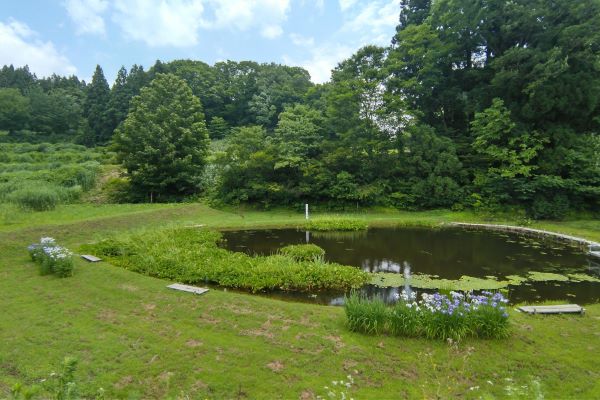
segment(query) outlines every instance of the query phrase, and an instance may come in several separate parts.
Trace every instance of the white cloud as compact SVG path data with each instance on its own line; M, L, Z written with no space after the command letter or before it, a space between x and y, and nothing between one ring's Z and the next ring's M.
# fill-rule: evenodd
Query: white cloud
M303 58L283 56L284 62L304 67L310 72L313 82L321 83L329 80L333 69L342 61L350 56L363 46L373 44L384 46L388 45L395 31L400 11L399 0L372 0L368 2L360 3L355 0L338 0L344 21L341 27L327 39L315 46L314 40L291 33L290 38L295 45L305 47L308 51L308 56Z
M292 43L296 45L296 46L305 47L310 47L314 46L314 38L312 37L305 37L299 34L293 33L292 32L289 36L292 41Z
M274 39L278 37L283 33L283 29L278 25L267 25L262 28L261 33L262 36L268 39Z
M11 64L17 67L28 65L30 70L40 76L48 76L54 73L64 75L71 75L77 72L76 67L63 55L57 51L52 42L44 42L38 39L38 35L25 24L15 20L11 20L7 23L0 22L0 65L6 65Z
M121 29L126 38L141 41L152 47L166 46L181 47L195 46L198 42L198 30L204 23L202 17L204 9L202 0L115 0L114 7L113 20Z
M344 45L337 43L327 43L310 49L310 57L304 60L299 61L287 56L282 57L285 64L298 65L304 68L310 73L312 82L321 83L328 81L331 76L331 72L339 63L353 54L357 50L354 46L348 45Z
M206 26L216 29L229 28L227 29L246 30L255 27L259 27L262 35L267 38L272 39L280 36L283 32L282 23L286 20L291 4L290 0L208 0L214 8L214 20L207 22Z
M105 0L66 0L64 4L65 7L69 16L76 25L76 32L79 34L95 34L104 35L106 34L104 19L101 14L107 10L108 6L108 2Z
M356 4L357 0L339 0L340 9L344 12L351 8L352 7Z
M393 30L398 23L400 9L399 0L384 0L382 1L370 2L358 9L356 13L349 15L341 30L347 32L352 32L360 35L360 47L370 43L372 44L385 45L389 44Z

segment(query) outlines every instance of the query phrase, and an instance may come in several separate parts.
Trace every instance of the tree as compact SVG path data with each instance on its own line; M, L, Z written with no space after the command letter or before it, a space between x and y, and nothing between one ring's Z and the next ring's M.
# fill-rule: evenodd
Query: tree
M201 175L205 165L209 142L208 135L200 100L194 96L186 82L172 74L157 74L149 86L142 89L140 95L132 100L130 111L127 117L117 130L114 140L119 161L123 164L131 181L132 189L138 193L145 193L151 201L164 201L200 192Z
M14 131L24 129L30 117L30 104L29 99L23 96L17 88L0 88L0 130Z
M31 114L30 129L37 132L40 138L47 138L50 136L55 136L72 139L75 135L80 124L81 114L81 107L79 103L79 99L68 90L57 88L45 93L38 87L31 89L28 96L31 104Z
M91 130L92 136L84 139L87 144L92 145L105 144L110 141L112 134L109 111L110 90L107 82L105 78L101 67L97 65L90 85L88 89L86 98L83 109L83 115L87 118L89 126Z
M221 139L226 138L229 134L230 128L226 121L221 117L213 117L210 121L208 129L209 129L210 137L212 139Z
M114 131L118 126L127 116L130 101L133 96L130 91L127 85L127 71L123 65L119 70L116 78L110 92L110 98L108 106L108 113L110 121L110 130Z

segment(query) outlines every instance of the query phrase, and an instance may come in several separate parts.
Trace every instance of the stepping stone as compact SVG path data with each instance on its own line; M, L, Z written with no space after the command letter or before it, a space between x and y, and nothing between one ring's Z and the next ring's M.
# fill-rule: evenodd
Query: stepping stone
M180 284L171 284L173 285L168 285L167 288L188 292L190 292L196 294L203 294L208 291L210 290L206 288L202 288L188 285Z
M522 306L517 308L517 311L519 311L530 314L555 314L572 313L583 314L585 310L584 308L578 305L574 304L567 304L565 305L560 305L538 306Z
M92 255L81 255L81 257L89 262L97 262L101 261L101 259Z

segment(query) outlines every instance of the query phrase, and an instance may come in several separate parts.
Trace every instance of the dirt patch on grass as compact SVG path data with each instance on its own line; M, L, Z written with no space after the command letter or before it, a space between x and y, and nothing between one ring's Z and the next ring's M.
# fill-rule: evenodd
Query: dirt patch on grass
M140 289L136 286L129 284L122 284L118 286L121 289L131 292L135 292L139 290Z
M117 313L113 310L107 309L105 309L100 311L97 315L97 319L106 322L113 324L117 323L118 322Z
M284 369L284 364L281 362L276 360L271 362L266 365L267 367L268 368L274 372L279 372Z
M121 378L118 382L114 384L114 387L118 389L122 389L130 385L134 382L134 380L133 376L128 375Z
M191 339L186 342L186 346L191 347L193 348L198 347L203 345L203 342L192 339Z
M330 335L325 337L325 339L332 341L336 350L343 348L345 345L343 342L341 337L333 335Z
M221 321L221 319L215 318L210 315L206 313L205 313L200 316L200 318L201 322L213 325L219 324Z

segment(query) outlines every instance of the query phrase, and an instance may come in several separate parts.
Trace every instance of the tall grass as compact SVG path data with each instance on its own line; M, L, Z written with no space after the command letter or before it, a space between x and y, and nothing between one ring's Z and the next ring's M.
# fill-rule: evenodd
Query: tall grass
M6 195L7 200L24 210L41 211L53 210L59 204L72 202L76 200L80 197L82 190L80 186L64 187L43 182L32 182L19 189L13 191Z
M369 334L379 334L384 332L387 327L389 316L388 309L381 298L368 299L353 292L350 296L345 299L344 305L347 319L347 326L351 331Z
M11 202L26 210L42 211L54 209L58 204L68 203L78 200L81 193L94 188L102 163L110 159L111 155L103 150L91 150L79 145L67 144L58 144L0 143L0 202Z

